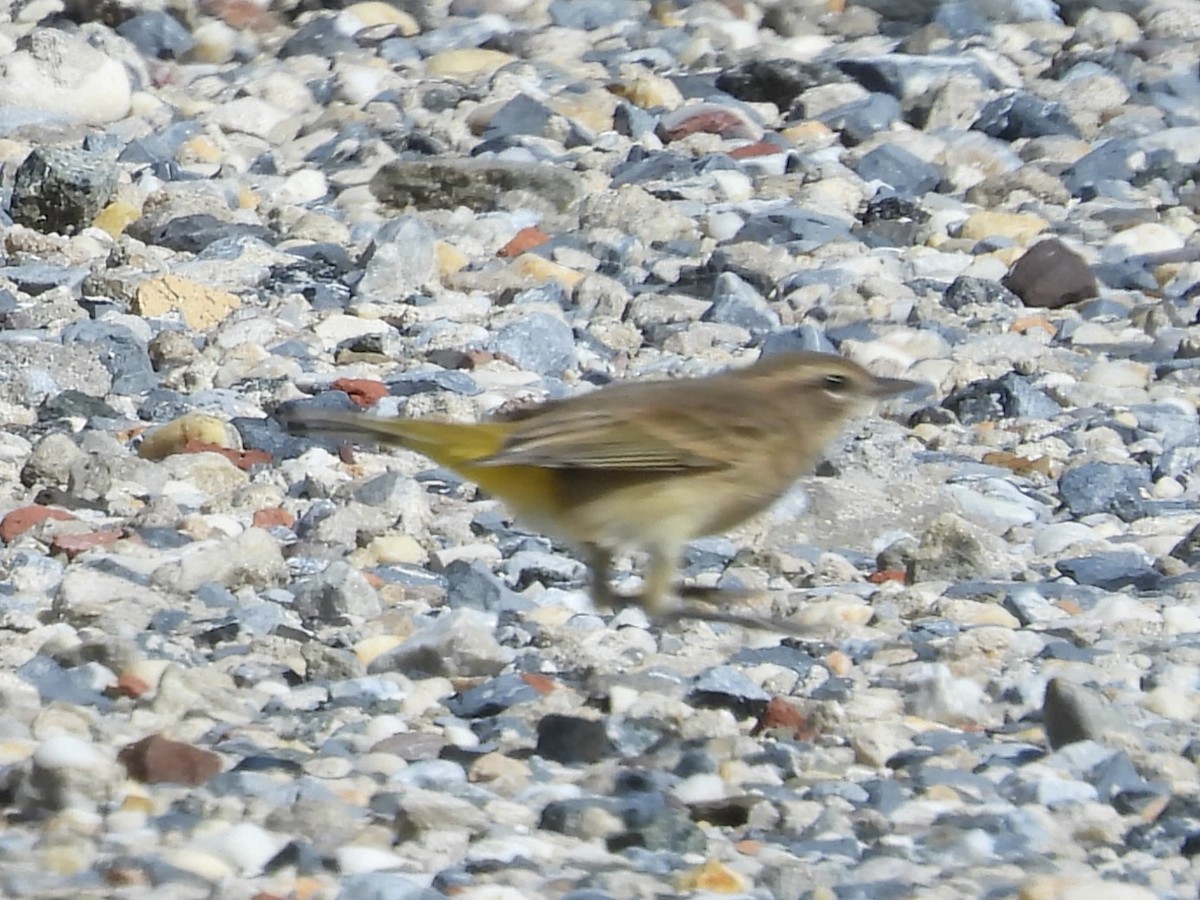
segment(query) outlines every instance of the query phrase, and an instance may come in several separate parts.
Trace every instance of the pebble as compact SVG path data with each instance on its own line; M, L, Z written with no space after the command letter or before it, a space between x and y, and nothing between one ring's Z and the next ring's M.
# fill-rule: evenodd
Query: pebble
M0 613L6 626L0 747L6 775L5 892L33 897L116 889L124 896L569 897L676 895L880 897L912 894L1043 898L1195 896L1195 634L1198 305L1194 253L1200 97L1194 66L1200 19L1191 1L662 4L456 0L446 4L348 3L296 17L246 4L74 9L66 30L46 3L25 4L0 35L0 156L10 173L0 284L0 467L8 486L0 515ZM418 456L285 436L270 413L292 401L466 420L621 380L691 376L783 349L826 350L930 387L855 421L772 514L688 548L683 569L692 583L745 589L721 609L783 621L779 630L708 621L652 622L640 608L596 609L580 561L459 478ZM635 560L615 560L617 586L636 590Z

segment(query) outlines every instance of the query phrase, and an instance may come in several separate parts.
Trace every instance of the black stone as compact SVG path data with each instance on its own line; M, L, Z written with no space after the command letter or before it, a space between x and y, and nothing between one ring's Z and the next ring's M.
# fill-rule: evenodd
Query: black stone
M612 754L614 749L606 731L606 726L603 721L556 714L545 715L538 723L536 752L547 759L564 764L589 764L601 761Z

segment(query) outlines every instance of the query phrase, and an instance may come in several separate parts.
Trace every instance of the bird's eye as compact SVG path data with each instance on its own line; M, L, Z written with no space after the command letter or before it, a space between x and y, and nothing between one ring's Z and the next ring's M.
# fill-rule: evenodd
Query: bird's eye
M836 392L840 392L849 386L849 380L847 376L840 374L826 374L822 380L822 385L824 389Z

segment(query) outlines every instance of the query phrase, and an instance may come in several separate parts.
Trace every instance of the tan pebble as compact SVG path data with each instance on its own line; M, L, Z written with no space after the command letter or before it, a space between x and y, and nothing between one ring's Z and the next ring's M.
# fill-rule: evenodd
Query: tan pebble
M221 149L206 135L196 135L181 146L177 155L180 162L186 163L191 162L216 163L221 161L222 155Z
M832 129L823 123L815 120L806 120L781 129L780 134L786 139L797 144L803 144L822 143L830 141L836 136Z
M363 664L369 666L374 659L400 645L404 639L394 635L374 635L357 642L353 647L354 653Z
M1005 237L1023 245L1047 229L1049 223L1042 217L1028 213L1016 213L996 211L980 211L970 216L962 225L959 232L960 237L976 241L994 237Z
M679 887L686 891L706 891L725 894L734 894L746 892L750 885L746 878L717 860L708 860L703 865L683 874L679 879Z
M539 281L557 281L567 289L571 289L583 278L583 274L533 254L524 254L513 261L512 270L518 277Z
M192 411L150 432L138 448L138 454L143 459L158 460L186 451L190 443L208 444L227 449L242 450L242 445L237 430L222 418Z
M853 660L845 653L839 650L835 650L828 654L825 660L826 667L837 676L845 676L853 669Z
M390 4L376 0L367 0L346 6L338 16L339 23L349 24L351 32L379 25L394 25L403 37L412 37L420 32L419 23L412 15Z
M444 51L429 58L426 63L426 71L429 76L466 79L489 74L513 61L513 56L499 51L476 48L468 48Z
M1054 875L1038 875L1021 886L1018 896L1020 900L1154 900L1158 895L1150 889L1136 885L1094 879Z
M648 71L632 74L618 82L611 83L608 87L610 92L641 108L661 108L672 110L682 106L684 99L678 87L669 79Z
M427 558L427 553L418 541L409 534L389 534L377 537L371 541L367 548L379 564L397 564L418 565L424 563Z
M439 241L434 245L440 274L442 278L455 274L465 268L469 262L468 256L455 246L444 241Z
M146 282L139 286L131 304L131 311L138 315L149 317L159 317L178 310L189 328L204 330L219 324L233 311L240 307L240 298L230 292L210 287L173 275L166 275Z
M119 237L129 225L140 217L142 211L132 204L118 199L108 204L97 216L93 222L94 226L104 231L114 238Z

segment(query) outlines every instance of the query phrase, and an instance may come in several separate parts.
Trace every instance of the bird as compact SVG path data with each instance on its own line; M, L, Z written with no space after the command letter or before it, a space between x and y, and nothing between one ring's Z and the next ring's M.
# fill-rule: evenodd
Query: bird
M591 595L596 605L613 608L639 604L650 617L675 615L670 601L682 551L691 540L728 531L771 506L808 470L849 419L873 402L921 387L909 380L876 376L853 361L832 353L782 351L762 356L752 364L694 378L623 381L472 423L429 418L388 417L295 401L280 407L275 417L288 431L400 447L420 453L503 501L519 521L575 548L591 572ZM641 594L629 597L615 592L609 583L615 554L629 550L644 552L647 562Z

